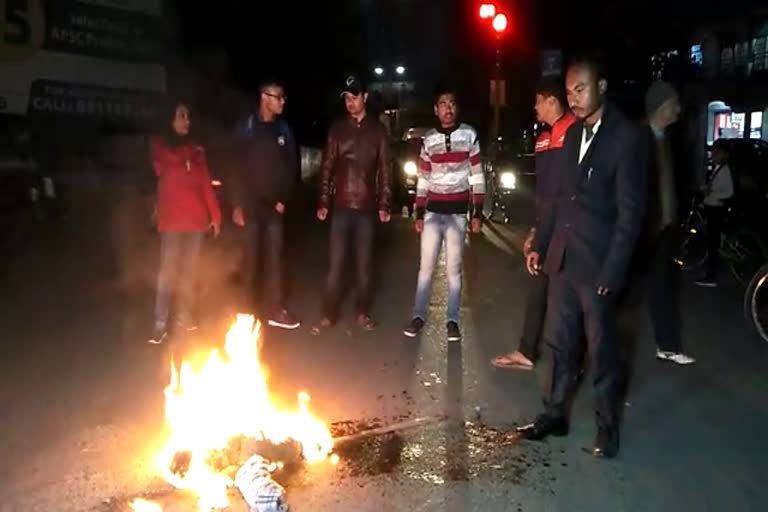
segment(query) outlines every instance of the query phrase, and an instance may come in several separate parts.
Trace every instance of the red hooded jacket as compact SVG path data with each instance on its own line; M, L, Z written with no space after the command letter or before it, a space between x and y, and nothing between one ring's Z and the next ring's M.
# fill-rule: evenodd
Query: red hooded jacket
M211 223L221 224L221 213L218 201L211 185L206 155L202 147L193 143L184 143L177 146L171 146L164 137L157 136L151 139L150 145L153 164L155 172L158 178L157 218L159 232L195 232L206 231Z

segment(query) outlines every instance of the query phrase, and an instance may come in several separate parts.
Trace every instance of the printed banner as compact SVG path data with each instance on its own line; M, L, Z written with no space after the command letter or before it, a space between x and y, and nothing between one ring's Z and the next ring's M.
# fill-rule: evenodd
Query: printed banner
M162 95L139 91L118 89L44 80L38 80L33 83L29 99L28 115L40 118L48 117L67 118L90 121L105 121L122 125L146 125L156 121L162 100Z

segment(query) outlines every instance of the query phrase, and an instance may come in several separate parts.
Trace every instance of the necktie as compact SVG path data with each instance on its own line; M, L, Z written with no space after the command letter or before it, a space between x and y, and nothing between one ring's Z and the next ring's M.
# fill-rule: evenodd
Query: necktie
M586 142L590 141L594 135L593 125L584 124L584 128L586 136L585 138Z

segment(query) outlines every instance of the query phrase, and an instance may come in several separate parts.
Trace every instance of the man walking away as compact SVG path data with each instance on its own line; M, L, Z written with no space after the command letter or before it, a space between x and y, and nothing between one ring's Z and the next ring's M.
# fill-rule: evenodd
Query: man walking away
M645 230L639 253L646 275L646 301L657 347L656 358L682 365L693 364L696 360L682 352L679 294L679 281L680 267L673 261L679 244L678 215L674 161L667 128L679 120L680 102L676 91L668 82L658 81L653 83L647 92L645 100L650 148L649 196Z
M538 122L545 123L550 127L541 133L537 140L535 148L535 161L536 187L535 191L536 211L536 220L548 215L553 207L559 185L567 169L564 158L563 146L567 130L576 121L576 117L568 110L562 77L544 77L537 86L534 107ZM522 335L517 350L509 354L502 354L492 360L492 365L501 368L532 370L538 358L540 341L547 307L547 294L549 279L543 272L530 277ZM535 225L530 231L524 245L523 252L526 259L533 246L536 232Z
M267 285L261 301L253 300L254 305L261 311L260 318L266 318L269 325L287 329L296 329L301 323L286 309L283 282L284 217L287 204L294 192L299 172L297 146L290 126L281 118L286 100L284 89L277 80L267 80L260 85L259 112L250 116L238 137L238 150L243 164L239 166L239 183L233 183L233 223L246 229L246 246L244 268L245 288L248 295L255 296L258 283L263 282ZM264 273L265 279L261 280L258 275L260 256L265 259Z
M332 327L337 322L340 308L345 264L348 258L348 244L352 242L356 263L357 291L356 320L358 325L367 330L372 330L377 326L370 312L373 300L373 247L376 216L381 223L387 223L391 220L392 175L389 141L386 129L380 121L367 115L366 104L368 96L364 85L358 77L350 75L345 80L341 95L344 100L347 116L333 123L330 128L321 166L319 207L316 215L322 222L328 218L329 208L333 205L330 240L330 268L328 273L321 322L312 330L316 335L321 329Z
M566 87L569 105L579 120L567 131L564 149L569 165L554 210L538 223L534 248L527 257L527 267L531 274L542 272L541 259L546 254L543 268L550 280L544 338L553 352L553 366L549 385L544 397L545 411L533 423L517 430L524 439L541 440L551 435L564 436L570 431L565 406L580 366L579 356L580 332L583 323L591 359L596 406L597 434L592 454L596 457L615 457L619 450L619 423L618 392L620 373L619 350L616 332L616 297L625 285L628 269L644 217L647 192L647 147L639 129L614 106L606 101L607 81L596 58L580 58L571 63L566 74Z
M471 207L471 228L474 233L480 232L482 207L485 195L485 181L482 169L480 149L477 132L471 126L459 122L457 95L452 89L440 89L435 96L434 110L440 124L439 128L430 130L424 137L420 158L416 203L417 215L414 229L421 234L421 255L412 320L403 333L409 337L416 337L425 325L434 270L444 241L446 249L446 267L449 291L447 310L447 337L449 342L459 342L461 338L459 323L462 281L462 262L467 223L467 215Z

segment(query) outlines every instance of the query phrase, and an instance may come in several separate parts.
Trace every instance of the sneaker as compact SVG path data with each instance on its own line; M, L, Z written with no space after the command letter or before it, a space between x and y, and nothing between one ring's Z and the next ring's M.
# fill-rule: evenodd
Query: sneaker
M459 342L462 338L458 323L453 321L447 322L447 336L449 342Z
M284 309L277 312L270 317L268 321L268 325L275 327L292 330L298 328L301 324L301 322L294 318L287 310Z
M694 282L694 284L701 287L714 288L718 286L717 282L712 279L700 279Z
M665 351L657 350L656 356L659 360L672 362L681 365L687 365L692 364L696 362L695 358L689 356L685 354Z
M413 338L417 336L423 328L425 324L424 320L418 317L414 317L411 321L408 326L404 329L403 334L408 337Z
M151 344L158 345L162 344L166 339L168 335L167 329L163 326L159 326L154 329L152 334L147 341L147 342Z

